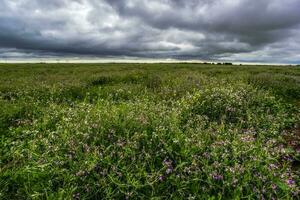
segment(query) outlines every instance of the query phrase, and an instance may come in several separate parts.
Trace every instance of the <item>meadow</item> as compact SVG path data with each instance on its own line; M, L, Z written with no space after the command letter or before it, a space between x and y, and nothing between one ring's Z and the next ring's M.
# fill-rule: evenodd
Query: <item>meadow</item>
M298 199L300 194L300 134L299 130L300 114L300 67L292 66L246 66L198 64L41 64L0 64L0 199Z

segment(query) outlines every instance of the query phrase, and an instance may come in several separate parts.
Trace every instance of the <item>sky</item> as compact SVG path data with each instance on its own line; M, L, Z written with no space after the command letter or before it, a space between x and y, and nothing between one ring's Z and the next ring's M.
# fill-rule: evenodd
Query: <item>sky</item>
M54 59L108 59L120 59L124 58L198 60L245 62L280 63L300 64L300 0L0 0L0 60L39 59L43 58Z

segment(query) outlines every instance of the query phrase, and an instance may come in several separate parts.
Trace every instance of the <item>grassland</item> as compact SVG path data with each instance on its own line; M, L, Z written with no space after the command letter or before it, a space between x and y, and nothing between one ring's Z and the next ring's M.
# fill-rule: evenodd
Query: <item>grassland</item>
M202 65L198 64L0 64L0 199L243 199L295 199L299 197L299 156L300 152L299 137L300 67Z

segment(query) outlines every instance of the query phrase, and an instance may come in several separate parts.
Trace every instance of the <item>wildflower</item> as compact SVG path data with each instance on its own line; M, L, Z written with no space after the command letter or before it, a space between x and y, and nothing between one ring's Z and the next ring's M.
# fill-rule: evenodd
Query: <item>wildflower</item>
M253 135L247 134L248 135L243 135L241 138L242 141L245 142L251 142L255 141L255 137L254 139Z
M211 155L207 152L204 152L203 155L205 158L209 158L210 156Z
M90 152L90 149L89 145L85 144L83 146L84 151L88 153Z
M123 175L122 173L117 171L116 174L120 177L124 176Z
M81 170L77 172L76 175L77 176L82 176L86 175L86 172L82 170Z
M289 184L287 185L291 187L294 186L295 182L293 179L289 178L290 179L286 180L286 183Z
M213 175L212 173L212 178L215 180L223 180L223 175L218 174L214 173Z
M73 194L73 199L79 200L80 198L80 193L75 193L77 194Z
M167 168L166 173L167 174L169 174L173 172L173 167L171 166Z
M297 197L298 195L299 197L300 190L297 190L292 192L293 196Z
M277 189L277 186L274 184L272 184L271 187L274 191L275 190Z
M288 162L293 162L294 161L293 158L292 158L289 156L283 156L283 159L287 161Z
M110 130L109 128L109 132L112 134L115 134L116 132L116 130L112 128Z
M192 172L190 167L185 167L184 170L185 173L190 174Z
M212 145L217 146L222 146L226 145L226 142L224 141L217 141Z
M164 159L163 164L167 169L166 170L166 174L168 174L172 173L174 169L173 166L173 161L168 159Z
M256 193L258 192L258 190L254 185L253 192Z
M168 167L171 166L172 166L172 161L168 159L164 159L163 164L163 165Z
M161 175L160 177L159 175L159 181L163 181L165 178L165 177Z
M147 124L148 122L147 118L143 115L140 115L138 119L141 124Z
M120 147L124 147L126 143L125 141L119 140L117 142L117 146Z
M85 186L85 191L88 192L90 192L90 186L88 185Z
M126 200L129 199L131 198L129 197L131 197L133 193L132 192L128 192L126 195L126 199L125 197Z
M270 164L269 167L270 171L272 169L277 169L279 167L275 164Z

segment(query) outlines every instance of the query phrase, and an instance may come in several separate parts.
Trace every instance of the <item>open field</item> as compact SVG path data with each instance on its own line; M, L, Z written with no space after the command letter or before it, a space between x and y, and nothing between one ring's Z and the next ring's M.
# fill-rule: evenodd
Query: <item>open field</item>
M299 137L300 67L244 66L206 65L200 64L0 64L0 199L168 199L264 199L291 199L299 197L299 178L300 142Z

